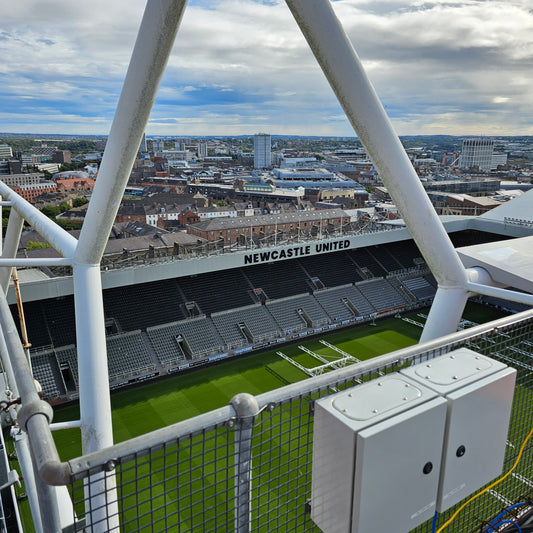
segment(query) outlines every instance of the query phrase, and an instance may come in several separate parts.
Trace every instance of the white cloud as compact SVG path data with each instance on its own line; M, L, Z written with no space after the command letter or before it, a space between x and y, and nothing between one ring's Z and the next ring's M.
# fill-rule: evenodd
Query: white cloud
M361 58L399 134L435 133L466 134L474 131L533 134L533 92L533 14L528 0L446 0L338 0L332 4ZM316 135L349 135L353 133L284 2L262 2L250 0L191 0L184 16L148 129L149 133L185 134L239 134L267 128L272 132ZM15 111L10 120L4 120L2 129L24 132L30 123L40 131L64 127L64 131L107 133L142 16L142 3L115 0L83 2L27 0L10 4L3 14L3 28L0 32L0 113Z

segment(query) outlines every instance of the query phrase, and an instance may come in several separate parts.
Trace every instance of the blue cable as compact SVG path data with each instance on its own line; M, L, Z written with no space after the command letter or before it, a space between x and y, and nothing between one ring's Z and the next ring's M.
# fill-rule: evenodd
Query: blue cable
M494 525L495 528L500 526L504 524L511 524L515 526L518 532L518 533L522 533L522 530L518 524L518 523L515 522L511 520L504 520Z
M433 518L432 525L431 533L435 533L436 531L437 522L438 518L438 512L436 511Z
M499 520L506 514L512 510L516 508L521 506L526 505L526 502L521 502L514 504L505 509L496 516L488 525L489 529L484 530L487 532L492 531L494 531L496 526L496 522Z

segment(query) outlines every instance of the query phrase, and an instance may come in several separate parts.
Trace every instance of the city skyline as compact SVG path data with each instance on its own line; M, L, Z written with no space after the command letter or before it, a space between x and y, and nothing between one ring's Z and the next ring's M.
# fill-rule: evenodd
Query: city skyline
M533 96L529 88L533 81L533 18L526 1L473 1L427 2L339 0L332 4L358 53L399 135L522 135L533 134ZM189 2L147 129L147 135L243 135L263 131L291 135L354 136L353 131L283 1L198 0ZM32 132L40 133L108 134L144 7L116 0L105 3L98 1L73 5L65 0L43 4L34 0L14 5L5 13L0 45L4 60L0 72L0 130L17 133Z

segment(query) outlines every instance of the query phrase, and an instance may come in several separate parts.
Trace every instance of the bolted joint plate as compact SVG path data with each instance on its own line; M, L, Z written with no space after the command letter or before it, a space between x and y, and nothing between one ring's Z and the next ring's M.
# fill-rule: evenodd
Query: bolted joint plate
M50 424L53 418L53 411L51 406L46 402L42 400L37 400L24 404L17 412L17 419L20 426L27 432L26 426L28 421L31 417L35 415L40 414L44 415L47 419Z

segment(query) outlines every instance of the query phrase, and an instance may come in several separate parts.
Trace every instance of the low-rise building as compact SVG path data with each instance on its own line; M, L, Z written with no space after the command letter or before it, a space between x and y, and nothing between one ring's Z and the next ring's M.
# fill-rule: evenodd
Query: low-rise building
M330 209L321 211L301 211L285 213L262 215L250 217L224 218L218 218L187 225L187 233L191 234L211 242L223 240L227 244L243 242L250 238L259 239L271 237L279 234L280 236L313 235L330 232L351 221L342 209Z
M57 190L57 185L53 182L44 181L39 183L18 185L13 186L12 189L26 200L31 203L33 203L35 198L42 195L42 194L54 192Z

